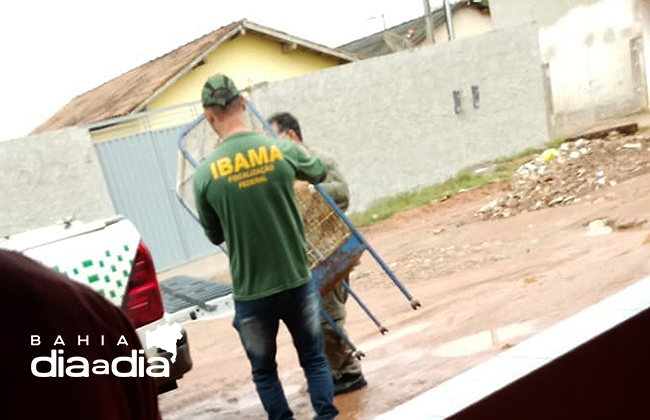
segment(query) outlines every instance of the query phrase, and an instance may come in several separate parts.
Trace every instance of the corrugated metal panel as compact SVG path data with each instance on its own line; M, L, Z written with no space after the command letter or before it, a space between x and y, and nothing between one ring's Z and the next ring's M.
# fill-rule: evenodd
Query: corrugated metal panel
M116 211L130 219L137 227L152 253L157 269L167 269L215 252L216 248L207 241L201 228L181 206L175 196L175 177L177 161L177 152L176 143L182 127L144 133L96 144L98 154Z
M188 261L216 252L218 249L208 241L203 230L198 223L179 202L176 196L176 191L175 186L178 161L178 154L177 141L182 127L173 131L173 136L162 141L155 141L156 148L165 180L165 183L168 187L168 196L171 202L171 207L174 213L179 231L185 248Z

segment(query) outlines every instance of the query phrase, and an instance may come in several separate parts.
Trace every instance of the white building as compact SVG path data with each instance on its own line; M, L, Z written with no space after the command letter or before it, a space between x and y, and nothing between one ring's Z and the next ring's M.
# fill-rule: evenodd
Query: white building
M538 26L541 52L546 72L551 131L556 136L569 134L584 129L605 118L626 115L646 108L648 95L644 61L643 30L641 22L641 0L490 0L490 6L493 22L496 28L519 25L525 22L535 21Z

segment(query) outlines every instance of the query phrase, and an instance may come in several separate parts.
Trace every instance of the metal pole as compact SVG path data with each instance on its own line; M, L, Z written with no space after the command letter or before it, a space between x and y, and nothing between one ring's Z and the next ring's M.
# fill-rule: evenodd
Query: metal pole
M342 280L341 283L346 290L353 298L359 305L362 309L371 319L379 329L381 334L383 335L387 333L388 329L383 326L366 305L362 301L350 287L346 280Z
M197 126L205 119L205 115L202 114L186 126L185 127L180 134L178 140L178 147L185 159L195 168L200 164L191 156L184 146L184 137L193 129Z
M353 352L353 356L360 360L366 355L354 345L347 336L324 310L321 305L320 310L320 314L322 317L344 342Z
M451 8L449 0L443 0L446 24L448 36L448 40L451 41L455 39L454 29L453 25L452 14Z
M433 44L435 43L434 34L434 27L433 20L430 7L429 0L423 0L423 3L425 15L425 22L427 38L428 43Z

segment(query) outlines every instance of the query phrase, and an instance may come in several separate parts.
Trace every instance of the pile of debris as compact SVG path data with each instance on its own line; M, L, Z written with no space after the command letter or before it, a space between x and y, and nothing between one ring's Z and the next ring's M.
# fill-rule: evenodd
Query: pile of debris
M563 143L559 148L547 150L532 161L521 166L513 177L510 192L505 196L491 202L480 209L477 215L485 219L496 217L508 217L518 213L569 204L590 193L599 189L615 185L624 180L650 171L650 135L621 136L618 132L612 130L605 138L588 140L580 139Z

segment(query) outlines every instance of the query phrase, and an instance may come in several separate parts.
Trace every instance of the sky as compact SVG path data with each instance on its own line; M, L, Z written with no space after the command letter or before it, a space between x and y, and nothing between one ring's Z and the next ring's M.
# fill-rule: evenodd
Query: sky
M243 18L330 47L334 47L382 30L385 24L390 27L423 14L423 0L331 0L318 2L311 0L239 0L233 1L211 0L158 1L146 0L111 0L103 2L84 0L23 0L3 3L0 7L0 50L2 54L0 85L0 110L3 117L0 126L0 141L24 136L51 116L73 98L123 73L219 27ZM439 8L442 0L430 0L431 9Z

